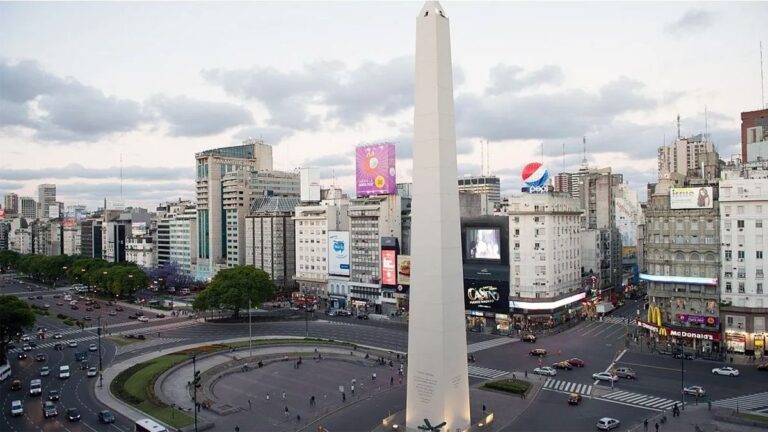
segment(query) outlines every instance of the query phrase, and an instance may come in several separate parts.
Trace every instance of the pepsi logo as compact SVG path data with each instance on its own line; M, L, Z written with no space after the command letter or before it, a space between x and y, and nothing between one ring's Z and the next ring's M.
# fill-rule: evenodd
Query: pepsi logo
M524 182L530 187L541 187L546 186L549 176L547 169L539 162L533 162L526 165L523 169L521 177Z

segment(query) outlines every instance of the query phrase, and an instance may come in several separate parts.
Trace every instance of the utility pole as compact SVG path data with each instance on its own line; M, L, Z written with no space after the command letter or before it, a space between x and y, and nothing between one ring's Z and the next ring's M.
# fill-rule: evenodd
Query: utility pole
M103 387L103 377L102 356L102 352L101 343L102 335L101 318L100 314L97 319L97 326L98 324L97 332L98 340L99 362L99 369L100 383L100 387Z
M249 299L249 311L248 309L249 318L249 358L252 357L252 336L251 315L251 299Z
M683 346L681 338L680 344L681 366L681 389L682 409L685 410L685 405L684 400L685 396L684 389L684 365L685 355ZM698 394L694 396L698 399Z
M194 428L195 432L199 431L198 430L198 413L199 407L197 401L197 390L200 385L199 383L201 379L199 373L196 369L196 355L192 355L193 371L193 377L192 384L194 408Z
M306 337L309 337L308 324L308 318L309 310L305 303L305 327Z

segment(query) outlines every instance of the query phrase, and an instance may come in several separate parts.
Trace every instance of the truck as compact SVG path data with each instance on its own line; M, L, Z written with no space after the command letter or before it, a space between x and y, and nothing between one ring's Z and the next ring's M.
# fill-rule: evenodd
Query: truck
M596 305L596 312L603 315L610 313L614 308L613 304L609 302L601 302Z

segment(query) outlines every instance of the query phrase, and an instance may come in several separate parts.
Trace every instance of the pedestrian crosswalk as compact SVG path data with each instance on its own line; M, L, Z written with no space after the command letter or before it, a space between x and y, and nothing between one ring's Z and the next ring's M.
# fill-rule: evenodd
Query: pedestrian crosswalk
M622 391L617 391L615 392L609 393L598 398L604 400L618 402L651 409L664 410L670 409L676 404L680 405L680 400L675 400Z
M505 338L496 338L468 345L467 348L467 353L472 353L495 347L515 342L520 340L515 338L503 337Z
M632 324L633 320L625 317L617 316L606 316L608 317L603 317L602 322L605 322L613 324Z
M489 379L495 379L503 376L509 374L509 371L498 370L469 365L468 368L468 375L472 377L478 378Z
M712 404L716 406L733 409L746 410L752 410L764 412L768 409L768 392L763 392L754 394L713 401Z
M57 343L62 343L65 345L71 341L80 342L97 343L97 339L94 335L89 336L71 339L67 339L66 341L58 340L53 340L50 342L42 343L38 343L36 347L34 347L32 351L37 351L42 349L51 348ZM22 351L22 347L17 347L9 351L12 353L17 353Z
M592 385L586 384L582 384L553 379L549 377L542 387L546 390L555 391L566 393L578 393L585 396L590 396L592 391Z

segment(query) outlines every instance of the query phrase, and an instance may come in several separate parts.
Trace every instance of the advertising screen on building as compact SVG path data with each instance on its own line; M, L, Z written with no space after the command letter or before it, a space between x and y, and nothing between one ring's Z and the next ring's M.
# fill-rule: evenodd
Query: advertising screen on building
M492 311L502 313L509 313L509 281L465 279L464 284L464 298L466 310L475 310Z
M328 236L328 250L329 274L337 276L349 276L350 272L350 260L349 247L350 237L348 231L329 231Z
M396 194L395 144L390 143L356 147L356 191L357 197L365 197L375 195L387 195Z
M465 245L466 249L465 253L468 259L493 260L501 260L501 234L499 229L495 228L467 228L466 233Z
M381 281L382 285L395 286L397 285L397 258L395 250L381 250Z
M411 257L407 255L398 255L397 258L397 285L410 285L411 265Z
M713 208L713 187L695 187L693 188L670 188L670 209L688 209Z

